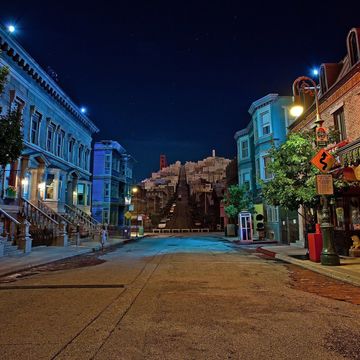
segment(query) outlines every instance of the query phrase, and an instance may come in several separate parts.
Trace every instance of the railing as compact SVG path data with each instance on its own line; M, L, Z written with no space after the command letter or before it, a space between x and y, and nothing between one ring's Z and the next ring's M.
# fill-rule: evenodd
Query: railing
M84 211L78 207L76 206L70 206L65 204L65 206L66 206L72 209L81 217L86 219L92 223L97 224L99 224L99 222L94 218Z
M91 217L85 213L87 215L86 217L82 215L83 211L77 208L69 206L70 205L65 204L64 209L65 207L65 212L69 220L75 225L80 224L78 225L83 225L85 229L91 233L94 233L97 229L99 225L100 224L96 221L97 222L90 221Z
M42 210L27 200L23 198L22 201L21 212L22 214L31 224L36 226L40 228L45 228L57 229L59 225L59 223L47 214Z
M0 237L2 237L9 241L12 241L18 237L20 233L20 227L21 223L9 214L4 210L0 208L0 221L3 222L3 231L0 235Z

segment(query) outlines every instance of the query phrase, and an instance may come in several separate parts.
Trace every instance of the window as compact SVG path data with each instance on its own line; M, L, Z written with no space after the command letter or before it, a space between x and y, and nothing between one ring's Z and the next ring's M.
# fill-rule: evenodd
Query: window
M359 51L357 39L356 34L355 32L351 32L350 36L349 37L349 44L350 58L351 66L355 65L359 60Z
M85 170L87 170L88 172L89 168L89 159L90 151L88 148L85 152Z
M241 141L241 158L244 159L249 157L249 144L248 140L244 140L246 141Z
M251 180L250 182L251 178L250 173L249 171L242 173L241 178L241 185L244 185L247 189L248 190L252 189L251 188Z
M327 90L327 86L326 75L325 68L322 66L320 69L320 86L322 94L324 94Z
M105 173L109 173L110 172L111 164L111 156L112 155L109 154L105 155Z
M264 178L266 179L270 179L272 177L272 173L269 171L268 166L271 161L271 158L267 156L266 156L264 157L263 158L264 174Z
M45 186L45 199L47 199L54 200L54 196L55 180L55 176L52 174L47 174L47 176Z
M41 116L40 114L36 112L32 117L31 122L31 131L30 140L32 144L38 145L39 143L39 130L40 126Z
M47 128L47 133L46 150L50 152L54 151L53 150L53 146L54 132L54 127L51 123Z
M57 137L57 142L56 155L60 157L62 157L63 153L63 145L65 134L65 132L61 130L58 134Z
M84 206L85 204L85 185L81 183L80 182L77 186L77 204L80 205Z
M118 184L113 182L111 185L111 197L114 198L118 198L119 196L119 186Z
M104 197L109 197L110 193L110 185L109 183L105 183L104 188Z
M68 145L68 160L69 162L73 162L73 154L74 144L75 140L74 139L70 139Z
M91 205L91 185L89 184L87 184L87 194L86 192L87 201L86 205L89 206Z
M260 121L262 132L262 136L263 136L267 135L271 133L270 116L269 112L268 111L261 114L260 115Z
M261 178L260 173L260 160L258 157L256 160L256 165L255 163L256 167L256 176L259 180Z
M83 147L84 149L83 145L80 145L78 149L78 161L77 165L80 167L82 167L83 150Z
M337 142L340 142L346 139L345 119L344 118L344 108L342 107L336 111L333 115L334 119L334 123L335 129L338 133L337 136Z

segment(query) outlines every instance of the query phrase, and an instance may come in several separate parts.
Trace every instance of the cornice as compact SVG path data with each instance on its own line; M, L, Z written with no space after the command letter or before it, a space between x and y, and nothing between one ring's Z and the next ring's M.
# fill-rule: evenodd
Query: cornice
M252 116L255 111L256 110L260 107L264 106L276 100L279 96L280 95L275 93L271 93L253 102L250 107L248 111L251 116Z
M91 120L86 115L82 114L79 108L59 86L23 48L0 27L0 48L3 54L12 59L19 68L26 72L33 81L59 103L63 107L88 128L93 133L99 132L99 130Z

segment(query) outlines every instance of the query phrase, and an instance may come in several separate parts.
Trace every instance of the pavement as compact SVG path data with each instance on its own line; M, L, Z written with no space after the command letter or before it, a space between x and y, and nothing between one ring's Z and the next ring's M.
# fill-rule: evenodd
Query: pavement
M79 246L72 245L67 247L43 246L34 247L30 253L26 254L25 253L0 257L0 276L2 276L29 269L36 266L43 265L57 261L101 250L101 246L100 242L83 240ZM134 240L137 238L126 239L114 237L111 237L106 244L104 248L116 247Z
M360 286L360 258L340 256L340 266L324 266L319 263L301 258L306 256L307 249L286 245L267 245L257 247L257 251L279 260L289 263L297 265L323 275L345 282L349 283L356 286Z

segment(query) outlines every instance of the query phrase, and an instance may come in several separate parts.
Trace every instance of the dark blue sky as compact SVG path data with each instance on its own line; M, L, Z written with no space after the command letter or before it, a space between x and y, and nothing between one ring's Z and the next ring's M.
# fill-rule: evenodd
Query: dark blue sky
M236 150L233 134L249 122L247 111L252 101L272 92L290 96L292 82L297 76L310 74L311 68L323 62L338 62L346 53L345 38L351 27L360 26L358 2L330 6L328 1L308 3L308 8L299 2L264 2L252 1L247 4L240 1L135 1L101 2L61 1L57 2L19 1L14 0L1 4L1 24L15 22L18 28L16 38L40 64L51 67L58 73L61 85L78 104L87 107L89 116L102 131L96 139L113 139L118 141L138 160L136 174L139 181L158 168L160 153L166 153L169 162L201 159L215 148L220 156L234 157Z

